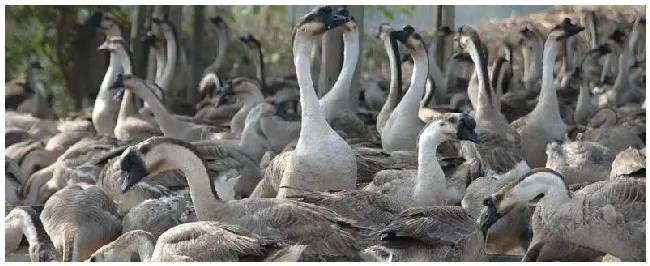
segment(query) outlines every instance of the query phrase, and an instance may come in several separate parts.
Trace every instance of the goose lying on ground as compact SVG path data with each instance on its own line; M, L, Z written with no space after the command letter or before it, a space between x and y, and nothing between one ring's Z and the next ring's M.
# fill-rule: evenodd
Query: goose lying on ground
M567 241L615 256L625 261L645 261L645 181L629 180L600 181L585 187L575 193L569 191L562 175L549 169L536 169L505 186L491 196L485 199L484 204L489 208L485 216L481 217L481 227L484 231L518 205L531 203L536 204L536 211L545 225L544 230L550 230ZM533 260L543 251L544 243L532 243L527 252L526 256ZM536 228L532 227L535 235Z
M57 254L50 238L44 229L39 216L43 209L43 206L18 206L9 212L5 218L5 255L9 254L17 249L24 235L29 245L29 256L32 262L58 261Z

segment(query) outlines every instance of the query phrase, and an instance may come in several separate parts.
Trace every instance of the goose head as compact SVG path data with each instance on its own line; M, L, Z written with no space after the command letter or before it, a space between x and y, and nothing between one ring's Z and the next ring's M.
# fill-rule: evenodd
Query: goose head
M389 38L390 32L394 30L390 24L386 22L382 22L384 23L379 24L378 31L375 37L383 41L387 38Z
M261 46L261 42L253 36L250 34L248 35L239 37L239 40L246 44L250 49L259 49Z
M163 103L165 99L164 90L152 82L143 80L134 75L130 74L118 74L115 80L108 88L114 90L119 90L115 97L116 99L122 97L125 89L134 90L139 87L143 87L149 89L158 100Z
M559 188L558 192L570 197L569 193L569 189L562 175L554 170L546 168L536 168L523 175L523 176L509 183L490 196L483 199L483 204L488 209L482 213L479 219L480 227L485 237L489 228L501 218L517 208L519 206L525 204L535 204L541 200L547 195L550 197L557 197L557 194L551 195L553 192L551 188Z
M470 51L470 47L474 46L478 52L485 49L478 49L479 47L483 47L479 36L476 30L469 26L464 25L459 27L455 34L454 39L455 52L452 57L457 59L466 58L471 61Z
M227 25L223 18L221 16L217 16L215 17L209 18L208 20L219 29L226 29L227 27Z
M98 29L107 35L112 36L120 36L121 34L118 26L115 21L111 18L107 16L100 10L94 10L90 15L84 22L84 25L87 26Z
M451 36L456 32L453 30L448 26L443 26L439 28L435 35L436 38L444 38L450 36Z
M608 39L618 45L623 45L627 41L627 37L625 33L626 32L624 32L618 28L616 28L610 35L608 38Z
M519 30L519 33L526 39L530 39L535 37L539 35L539 31L535 25L531 23L527 23L524 27Z
M573 24L569 18L564 18L561 23L552 28L548 35L548 39L553 38L559 41L564 40L568 38L577 34L586 28L577 24Z
M158 37L151 31L147 31L146 36L142 37L142 42L146 45L156 50L161 50L164 48L164 44L162 39Z
M330 6L322 6L314 9L300 18L292 31L292 39L295 47L297 42L310 42L315 40L328 30L338 27L348 22L349 18L334 12Z
M459 141L464 140L474 142L479 142L479 135L475 132L476 124L474 118L467 114L463 113L445 113L436 116L430 119L428 125L423 130L420 137L437 135L443 137L436 140L440 142L439 143L450 140L451 141Z
M341 27L344 32L357 31L358 31L358 25L354 17L349 15L349 10L344 8L337 10L337 14L341 16L349 18L349 20L341 26Z
M425 45L422 38L419 34L415 32L415 29L411 25L407 25L400 30L393 31L389 34L405 46L411 53L418 52L426 52Z

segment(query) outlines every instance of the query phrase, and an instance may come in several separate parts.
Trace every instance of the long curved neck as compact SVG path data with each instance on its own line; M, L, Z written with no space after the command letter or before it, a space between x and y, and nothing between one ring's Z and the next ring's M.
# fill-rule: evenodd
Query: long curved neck
M126 118L137 114L136 101L137 99L130 90L125 90L121 103L120 110L118 116L118 121L121 121ZM123 71L124 75L128 75L132 74L132 67L129 55L124 49L118 49L117 52L120 58Z
M539 112L545 116L553 115L555 119L560 119L559 108L556 92L554 86L553 72L559 45L558 41L550 37L546 42L544 50L544 54L542 76L542 83L540 92L538 102L533 112Z
M427 77L428 69L428 58L425 50L418 50L412 52L412 57L414 62L414 66L413 73L411 77L411 83L409 88L399 105L404 105L413 108L419 108L419 101L423 98L425 90L425 85Z
M301 133L305 131L307 124L326 124L326 120L321 112L321 107L317 96L315 92L310 71L310 60L309 55L312 44L309 42L296 42L294 46L294 63L296 70L296 74L300 89L300 101L302 114Z
M264 90L266 85L265 85L264 64L262 50L260 45L255 45L255 47L253 51L252 50L253 55L253 59L256 66L256 77L259 81L262 87L262 90Z
M570 199L570 195L567 187L563 180L559 178L559 177L549 173L541 172L528 177L519 183L514 189L519 198L527 202L531 201L541 194L545 195L540 199L540 203L547 204L552 204L556 206Z
M481 114L489 110L495 110L492 101L493 97L494 97L492 89L488 81L487 72L487 56L483 52L483 50L478 43L474 41L469 41L469 52L470 56L474 62L475 66L476 73L478 81L478 95L477 99L476 116L478 120Z
M233 117L231 120L231 132L236 134L240 134L244 131L246 124L246 120L249 113L255 106L264 101L263 95L257 90L250 90L242 93L238 93L237 98L242 101L242 106L239 110Z
M397 106L401 99L402 89L402 73L401 64L399 64L397 60L399 58L399 51L397 48L397 40L387 37L384 41L384 46L389 58L390 70L390 85L387 100L382 107L381 109L388 108L388 110L392 110Z
M218 33L218 46L217 55L213 63L212 64L213 67L218 70L225 58L229 43L228 40L228 29L225 25L223 29L219 28Z
M164 53L162 49L157 49L153 48L154 52L156 61L156 66L155 83L159 85L161 84L165 66L165 57Z
M543 70L543 59L542 50L543 40L539 33L533 32L534 37L532 37L531 42L532 49L531 54L532 59L530 72L529 81L532 82L536 81L540 76L539 72Z
M136 93L146 102L153 113L154 114L154 118L165 136L177 138L181 139L185 136L182 135L178 136L174 132L182 131L189 128L191 126L189 124L172 116L167 110L163 104L155 95L151 90L141 83L140 85L134 87ZM127 92L129 91L127 88Z
M443 75L436 58L438 53L437 38L432 40L430 45L428 49L429 63L429 74L433 79L435 85L435 89L436 95L446 95L446 89L447 91L446 83L446 77ZM444 38L443 36L438 38Z
M165 64L165 68L161 78L160 86L163 90L168 91L175 71L178 54L178 47L176 37L173 31L165 31L163 34L167 42L167 61Z
M414 199L421 199L430 198L431 194L441 193L439 191L446 191L446 179L443 171L437 160L436 152L438 146L443 140L443 134L437 127L432 129L425 129L419 140L418 155L417 183L414 189Z
M567 38L565 42L564 43L564 48L565 52L563 57L562 66L562 71L565 72L570 72L573 68L573 58L574 52L572 48L574 43L576 42L576 36L572 36L568 38Z
M18 247L23 235L24 235L30 246L37 244L39 242L37 230L33 223L30 216L27 212L23 211L11 211L5 218L5 245L6 243L5 251L10 252L14 250Z
M350 88L358 60L359 52L359 34L358 30L351 30L343 33L344 47L344 54L342 70L339 75L337 80L330 91L322 99L331 99L335 102L349 103L350 94Z
M214 221L225 218L218 212L226 205L219 198L214 187L214 182L212 182L208 174L206 166L202 159L198 157L195 153L184 147L175 146L162 147L159 151L164 155L166 160L178 165L180 169L186 177L190 191L190 195L194 204L197 217L199 221Z
M590 43L591 49L596 49L598 46L598 38L597 25L597 21L595 17L595 14L590 12L587 16L586 26L587 26L589 32L590 38Z
M503 83L505 78L506 70L505 70L507 62L504 58L500 57L495 61L495 65L493 69L491 81L492 87L495 89L496 97L494 97L494 106L496 111L500 112L500 99L503 92Z
M589 81L587 77L588 71L583 68L583 72L581 78L581 86L580 84L578 99L576 105L576 110L574 114L575 119L575 123L579 125L586 125L588 117L588 112L591 106L591 98L589 86Z
M115 80L115 79L122 69L121 64L121 60L119 55L115 53L110 53L109 58L109 64L103 80L100 86L100 91L97 97L99 98L106 94L109 90L108 89ZM111 100L109 99L103 99L106 100ZM109 95L105 97L110 97Z
M619 51L618 66L618 72L613 88L614 91L618 96L629 88L631 85L629 81L629 70L631 55L627 45L615 45Z

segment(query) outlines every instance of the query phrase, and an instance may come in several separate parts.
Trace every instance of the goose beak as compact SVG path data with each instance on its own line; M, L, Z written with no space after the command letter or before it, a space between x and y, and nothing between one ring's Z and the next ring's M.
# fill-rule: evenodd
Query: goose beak
M410 35L410 33L404 30L396 30L390 32L390 37L393 38L394 38L402 43L406 43L407 40Z
M480 139L478 135L475 131L476 125L476 121L470 116L466 114L462 114L459 120L457 136L458 140L467 140L473 142L480 142Z
M98 50L109 50L109 45L107 41L103 42L97 49Z
M503 214L499 213L495 206L493 198L491 196L484 199L483 204L485 206L487 206L487 211L481 214L479 222L482 233L485 238L488 231L491 226L504 216Z
M332 12L331 7L327 6L322 8L319 11L319 15L320 15L323 22L325 24L326 30L329 30L340 26L348 22L349 18L345 16L335 13Z
M141 159L135 147L131 146L126 149L122 154L120 158L120 165L122 181L121 188L121 193L125 193L134 185L141 181L143 177L147 176L147 173L144 161Z

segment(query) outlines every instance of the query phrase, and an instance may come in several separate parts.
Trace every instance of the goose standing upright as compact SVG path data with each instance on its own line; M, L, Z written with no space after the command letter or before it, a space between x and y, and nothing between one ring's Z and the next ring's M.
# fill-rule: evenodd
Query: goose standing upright
M475 110L475 116L477 123L476 130L480 137L480 143L464 143L463 151L465 157L478 162L485 176L497 176L497 178L510 179L525 173L529 168L523 156L520 136L514 129L510 127L502 114L497 111L493 104L495 95L490 85L487 75L487 55L485 49L481 49L482 45L476 30L468 26L460 26L454 39L458 44L460 50L455 57L468 53L474 62L477 75L478 89Z
M312 21L317 17L336 18L337 23L352 30L352 26L356 27L356 23L347 26L348 18L338 14L334 15L329 7L318 9L318 13L311 13L303 17L304 21L295 27L293 33L293 40L294 62L296 69L296 73L300 87L300 101L302 115L300 137L283 174L280 185L309 190L340 190L356 188L357 168L355 155L349 145L328 124L314 89L310 71L309 53L313 42L323 31L321 20ZM277 197L281 198L293 194L292 190L280 188Z
M401 64L397 62L400 58L396 38L391 38L390 33L394 29L387 23L382 23L379 27L378 37L382 40L386 52L389 58L390 72L390 81L388 97L382 106L377 118L377 131L381 132L392 112L401 100L402 94L402 73Z
M365 138L367 134L365 125L353 111L350 106L350 88L357 64L360 50L359 45L359 32L357 24L352 16L350 21L342 26L343 31L344 51L344 55L342 68L337 80L329 92L322 97L319 101L323 115L330 126L335 130L339 130L344 132L348 138ZM346 8L339 12L348 13Z
M113 135L116 124L120 106L113 103L113 99L115 95L115 91L108 89L115 80L117 74L122 73L122 68L118 54L110 53L109 58L109 66L102 82L93 108L92 117L92 121L97 132L103 134ZM102 11L94 11L84 24L99 29L108 37L122 37L121 32L114 20L109 17L104 15Z
M546 165L547 158L545 153L547 144L553 141L561 141L565 138L567 127L560 116L559 105L553 81L553 70L558 50L563 41L567 38L576 34L583 30L584 27L572 24L570 19L565 18L562 22L553 28L549 34L544 47L544 57L542 73L542 88L540 92L538 102L533 111L526 116L514 121L512 125L517 128L522 140L524 155L528 164L532 167L542 167Z
M418 116L420 100L423 98L428 70L428 61L427 52L422 39L420 35L416 33L414 28L410 25L405 27L400 31L394 31L389 34L395 38L403 44L410 52L414 61L414 68L411 80L411 84L408 90L393 112L391 114L381 132L382 148L387 151L414 151L416 147L418 134L420 133L423 123Z

